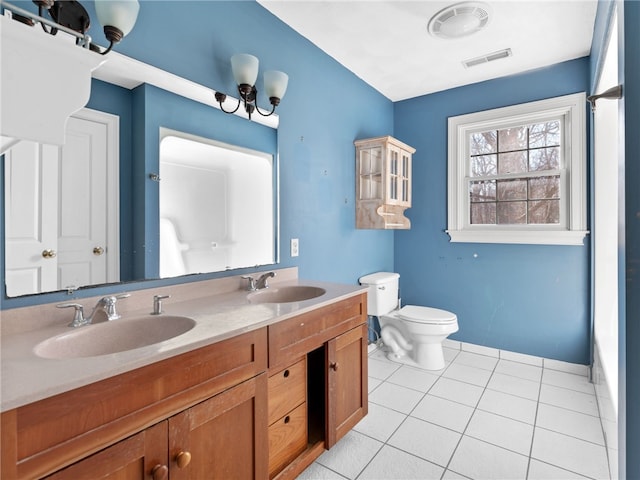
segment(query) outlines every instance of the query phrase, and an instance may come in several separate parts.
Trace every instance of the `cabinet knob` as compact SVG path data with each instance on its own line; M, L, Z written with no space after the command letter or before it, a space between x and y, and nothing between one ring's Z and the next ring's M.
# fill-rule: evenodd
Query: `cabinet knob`
M182 451L176 455L175 460L177 465L180 469L184 468L189 464L191 460L191 456L190 452L188 452Z
M98 246L93 248L93 254L97 256L99 256L103 254L104 252L104 248L100 246Z
M153 480L167 480L168 476L168 467L165 465L159 464L155 466L154 466L152 470L151 471L151 476Z
M42 257L45 258L55 258L57 254L56 254L55 250L49 249L47 249L42 252Z
M332 370L337 371L338 369L338 363L336 362L331 362L333 363L329 363L331 364L329 365Z

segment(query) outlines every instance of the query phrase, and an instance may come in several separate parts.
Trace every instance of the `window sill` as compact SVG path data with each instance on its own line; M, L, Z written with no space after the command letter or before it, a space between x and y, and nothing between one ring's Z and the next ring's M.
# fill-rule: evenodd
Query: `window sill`
M458 230L446 230L451 242L470 243L489 243L512 244L529 244L552 245L584 245L584 239L589 232L581 230L577 231L533 231L511 230L490 231L484 230L480 231Z

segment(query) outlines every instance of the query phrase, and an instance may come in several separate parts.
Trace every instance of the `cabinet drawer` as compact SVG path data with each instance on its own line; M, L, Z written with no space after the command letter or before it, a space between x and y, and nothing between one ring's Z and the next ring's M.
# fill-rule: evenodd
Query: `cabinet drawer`
M276 474L307 448L307 404L303 403L269 427L269 472L271 478Z
M306 401L306 356L296 363L270 376L268 380L268 424L271 425L287 413Z
M327 341L357 326L366 322L366 293L364 293L288 319L268 326L269 358L269 367L283 366L319 347Z

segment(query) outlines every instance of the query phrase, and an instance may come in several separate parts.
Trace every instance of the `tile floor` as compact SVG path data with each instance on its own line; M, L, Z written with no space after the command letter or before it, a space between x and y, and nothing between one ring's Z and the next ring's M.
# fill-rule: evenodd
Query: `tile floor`
M554 363L545 361L544 367L445 347L446 368L433 372L391 362L380 348L369 355L369 414L331 450L326 452L300 476L300 480L389 479L393 480L416 479L530 479L609 479L608 459L593 386L585 376L554 369Z

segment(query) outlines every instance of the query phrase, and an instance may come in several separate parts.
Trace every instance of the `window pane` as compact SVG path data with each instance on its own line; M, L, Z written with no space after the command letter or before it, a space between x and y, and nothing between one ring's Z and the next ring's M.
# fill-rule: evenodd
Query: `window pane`
M530 126L529 141L529 148L535 148L549 146L556 146L560 145L560 123L557 119L556 121L534 124Z
M527 200L527 180L502 180L497 182L498 183L497 188L498 201L515 200Z
M527 151L518 151L520 152L504 153L498 154L498 174L517 173L522 173L527 172Z
M498 136L499 152L503 152L526 149L527 147L527 129L526 125L521 127L518 127L500 130L498 132Z
M485 202L494 202L496 199L496 181L477 181L475 182L471 182L470 189L470 203Z
M471 157L471 176L478 177L482 176L493 175L497 173L497 155L482 155L482 156Z
M522 201L520 202L503 202L497 204L497 224L527 224L527 201Z
M542 177L529 179L529 199L558 199L560 196L560 176L551 176L549 177Z
M497 151L496 144L496 131L489 131L485 132L475 133L470 135L470 156L479 155L489 153L494 153Z
M529 201L529 224L558 224L560 221L560 204L559 200L541 200L537 201Z
M471 224L487 224L496 225L496 203L476 203L471 205L470 211L471 217Z
M556 169L560 168L560 147L551 147L549 148L544 148L532 150L530 151L529 160L529 171L539 171Z

